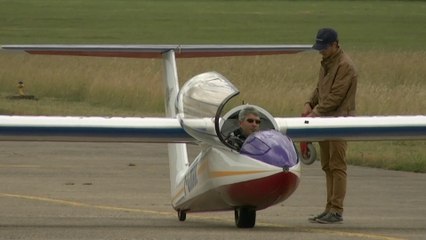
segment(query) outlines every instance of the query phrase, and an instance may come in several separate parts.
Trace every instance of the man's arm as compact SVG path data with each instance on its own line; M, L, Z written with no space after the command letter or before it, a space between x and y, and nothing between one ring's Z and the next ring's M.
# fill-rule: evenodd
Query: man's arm
M304 109L302 113L303 116L306 116L310 114L314 108L318 103L318 96L319 98L318 89L318 83L315 89L314 89L309 98L305 103L304 105Z

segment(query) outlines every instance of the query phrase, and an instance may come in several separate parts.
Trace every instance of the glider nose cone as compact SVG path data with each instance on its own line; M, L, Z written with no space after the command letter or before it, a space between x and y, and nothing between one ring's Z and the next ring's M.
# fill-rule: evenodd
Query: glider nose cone
M240 151L241 153L250 157L269 164L287 169L297 164L298 162L298 155L295 148L292 140L288 137L275 130L269 130L265 131L260 131L250 135L246 140Z

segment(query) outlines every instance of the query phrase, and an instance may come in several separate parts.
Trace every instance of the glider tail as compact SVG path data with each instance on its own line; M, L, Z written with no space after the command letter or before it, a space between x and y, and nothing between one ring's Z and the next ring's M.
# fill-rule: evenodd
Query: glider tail
M179 89L179 87L176 64L175 55L173 49L163 53L164 68L165 72L164 76L165 86L165 103L166 117L176 118L176 101ZM188 160L186 144L178 143L180 144L168 144L169 164L170 174L171 193L173 197L175 194L177 184L184 176L184 174L189 165Z

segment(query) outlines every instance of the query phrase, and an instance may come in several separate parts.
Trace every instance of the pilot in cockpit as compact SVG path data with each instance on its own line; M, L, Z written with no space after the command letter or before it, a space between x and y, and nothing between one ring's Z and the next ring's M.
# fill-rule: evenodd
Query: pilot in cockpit
M239 151L247 137L251 134L259 130L261 121L260 119L260 115L259 111L255 108L251 106L247 106L240 111L238 116L239 124L239 128L231 132L225 139L226 142L233 146Z

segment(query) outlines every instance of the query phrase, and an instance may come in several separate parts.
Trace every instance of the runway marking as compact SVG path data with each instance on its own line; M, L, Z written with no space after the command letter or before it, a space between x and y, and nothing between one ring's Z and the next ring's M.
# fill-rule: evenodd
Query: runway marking
M6 197L10 197L22 199L33 200L52 203L65 205L77 207L82 207L99 209L108 210L121 211L130 212L145 213L152 214L169 215L173 215L171 214L172 213L147 210L139 209L128 208L118 207L100 205L88 204L79 202L64 200L50 198L46 197L42 197L25 195L16 194L0 193L0 195Z
M46 197L33 196L29 195L16 194L4 193L0 193L0 196L5 197L39 201L70 206L77 207L89 208L105 210L120 211L138 213L143 213L148 214L170 216L176 217L176 212L165 212L152 210L148 210L133 208L118 207L84 203L73 201L57 199ZM359 233L342 231L325 229L321 229L315 228L316 229L304 228L293 228L298 231L326 234L345 237L352 237L364 239L389 240L407 240L404 238L398 238L374 234ZM226 218L216 217L212 217L200 216L192 215L191 218L209 220L232 222L235 220ZM263 222L257 222L256 226L276 227L285 228L285 225L275 224Z

